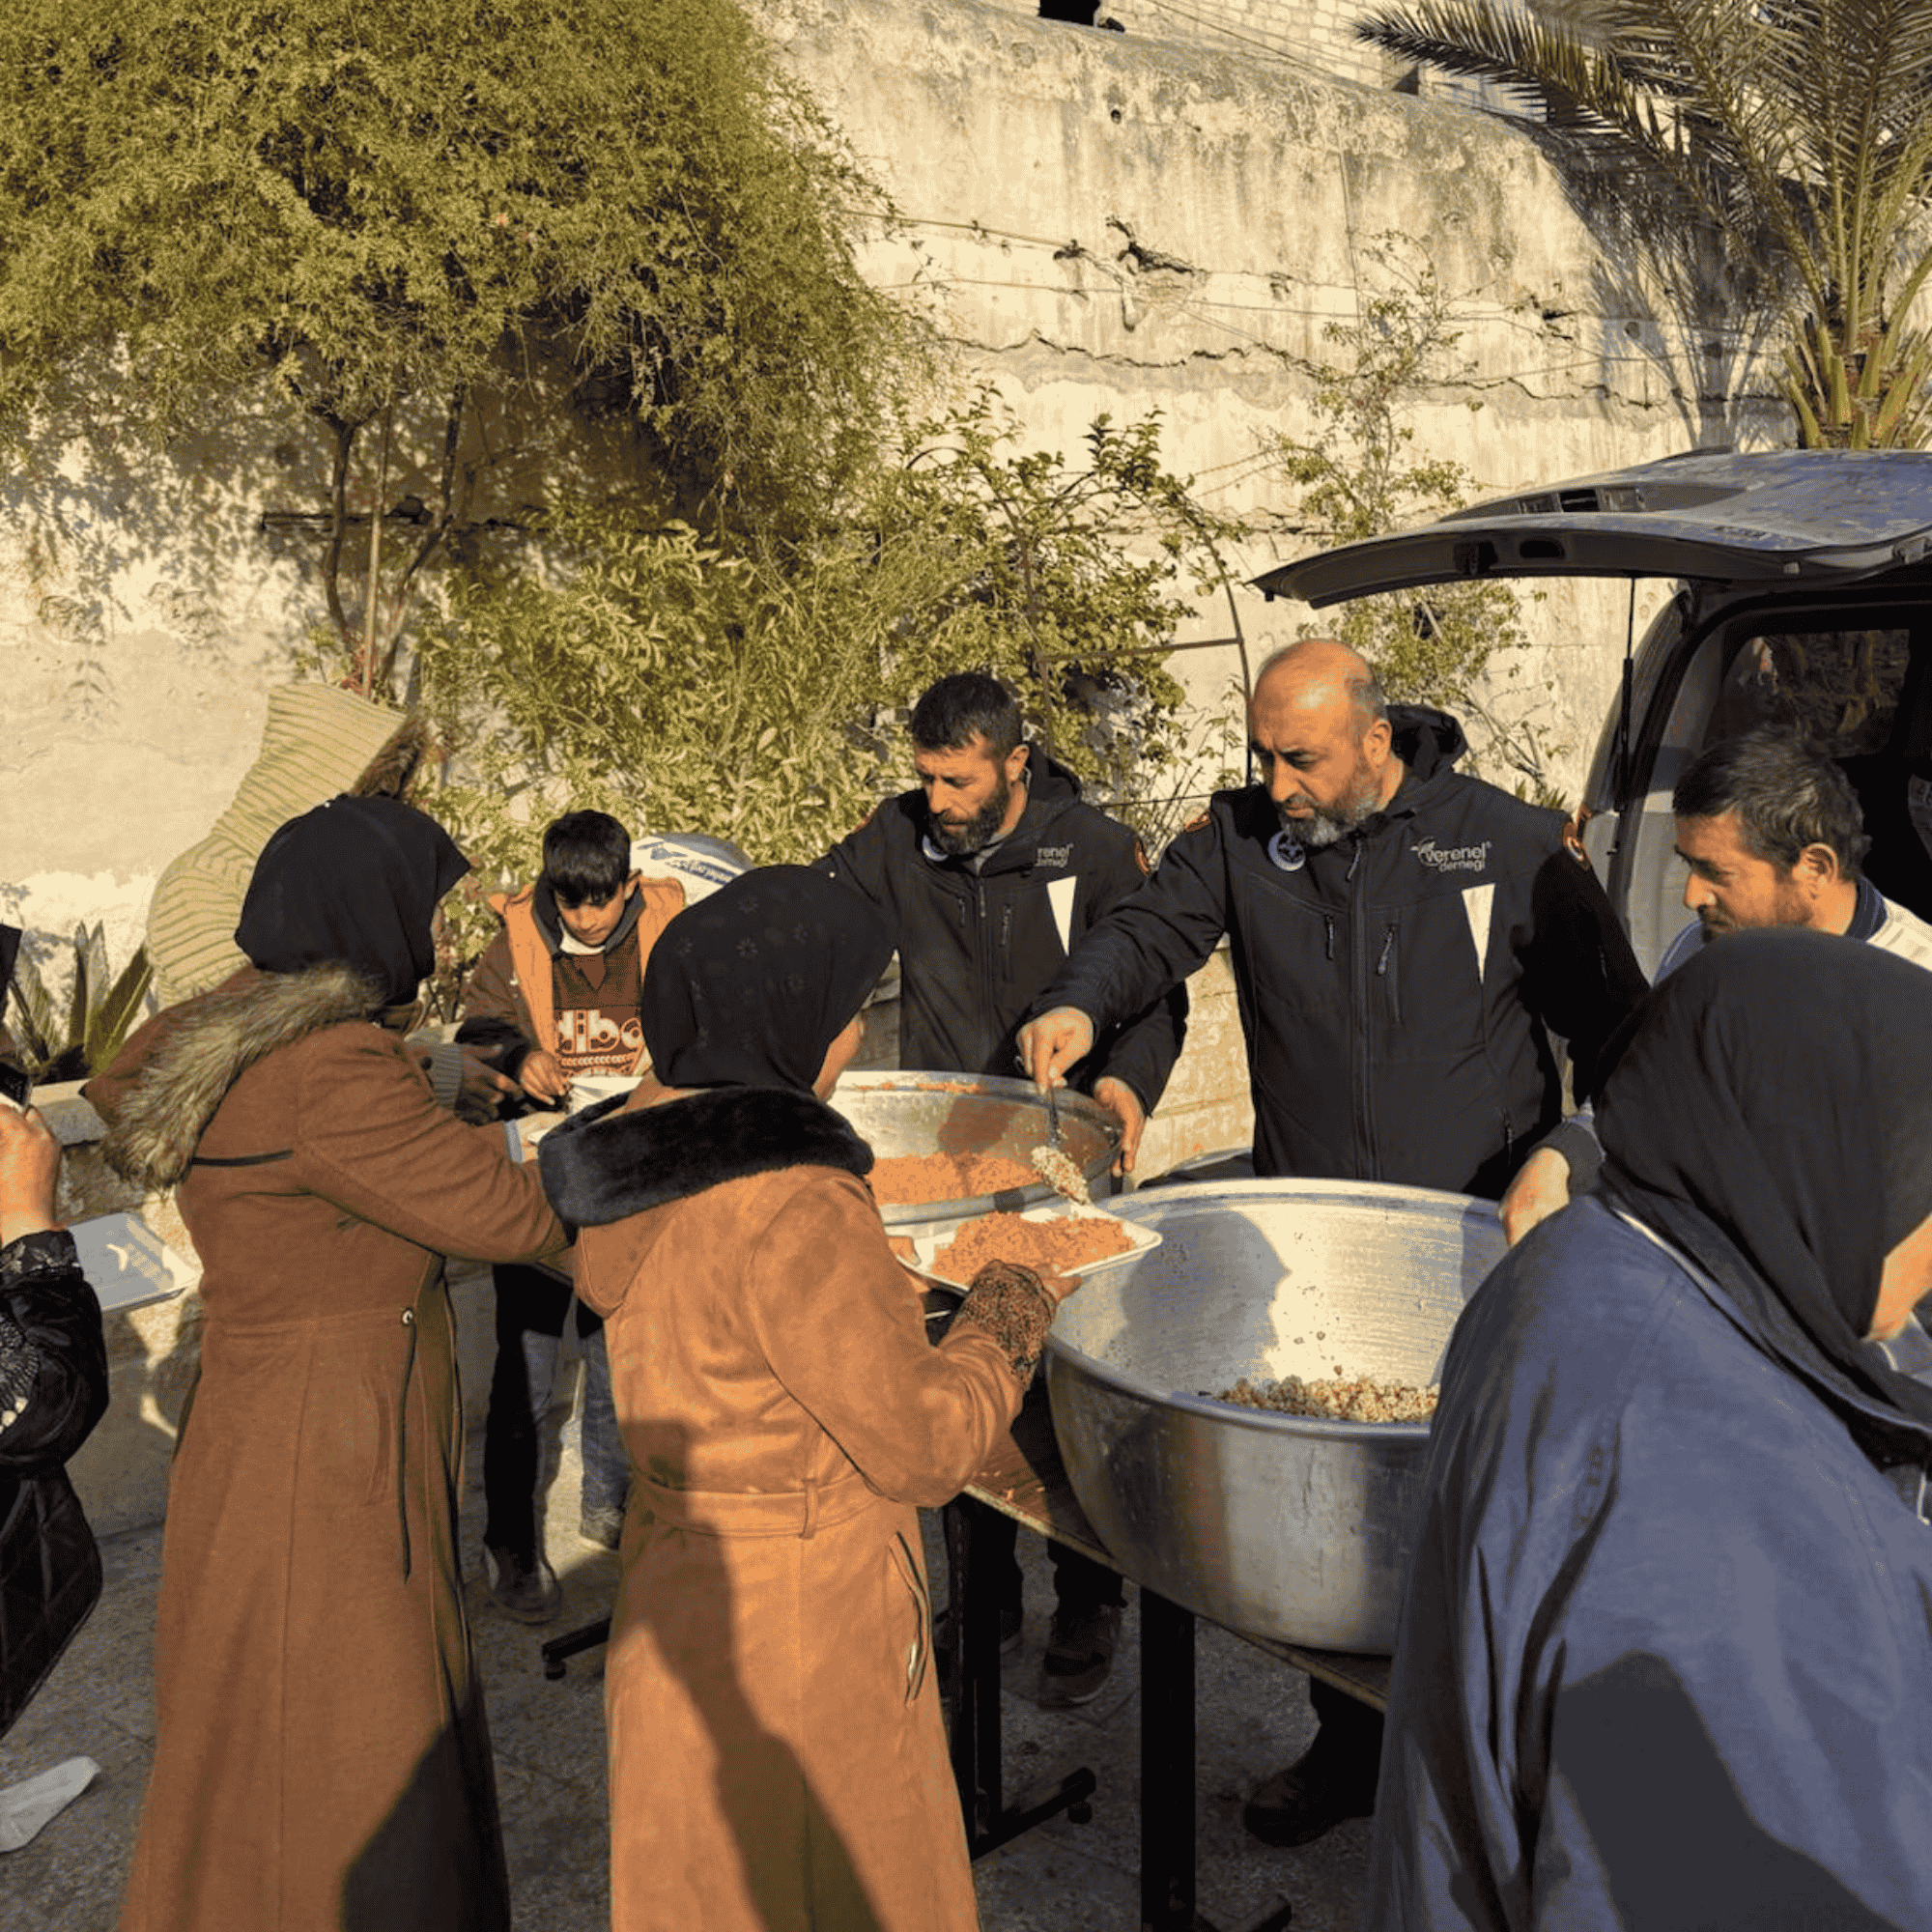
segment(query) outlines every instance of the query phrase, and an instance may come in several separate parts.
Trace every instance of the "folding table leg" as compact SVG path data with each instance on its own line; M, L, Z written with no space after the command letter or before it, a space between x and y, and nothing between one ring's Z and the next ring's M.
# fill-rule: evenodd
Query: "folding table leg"
M1141 1922L1143 1932L1214 1932L1197 1909L1195 1618L1192 1613L1142 1586L1139 1593L1141 1620L1141 1761L1142 1815ZM1292 1906L1279 1898L1260 1917L1240 1932L1279 1932L1291 1922Z
M963 1495L945 1510L944 1524L951 1578L954 1654L947 1691L951 1738L951 1758L965 1823L969 1853L976 1859L1063 1811L1078 1824L1091 1819L1089 1800L1097 1786L1093 1773L1084 1767L1068 1774L1037 1797L1027 1796L1009 1809L1003 1799L999 1607L995 1596L975 1574L974 1551L977 1531L995 1511Z
M1139 1593L1142 1648L1141 1742L1142 1822L1141 1921L1143 1932L1188 1932L1195 1924L1196 1850L1194 1616L1143 1586Z
M608 1641L611 1628L611 1618L607 1616L543 1642L540 1648L544 1675L547 1680L557 1681L565 1678L568 1658Z

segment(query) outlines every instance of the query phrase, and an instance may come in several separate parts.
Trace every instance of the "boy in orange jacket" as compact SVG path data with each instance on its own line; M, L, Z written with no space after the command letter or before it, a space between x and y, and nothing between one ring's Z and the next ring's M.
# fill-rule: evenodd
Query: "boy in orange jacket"
M528 889L491 900L504 925L478 962L467 986L458 1041L482 1048L535 1106L563 1106L575 1077L641 1072L645 1059L638 1009L648 948L685 901L677 879L643 880L631 865L632 838L617 819L587 810L559 816L544 833L542 872ZM561 1588L548 1561L536 1506L541 1471L540 1427L549 1405L564 1322L573 1299L569 1287L535 1267L497 1265L497 1348L485 1435L486 1559L493 1601L520 1622L547 1623L561 1605ZM616 1424L600 1319L580 1302L575 1319L585 1380L582 1439L583 1477L580 1529L586 1541L616 1548L630 1478Z

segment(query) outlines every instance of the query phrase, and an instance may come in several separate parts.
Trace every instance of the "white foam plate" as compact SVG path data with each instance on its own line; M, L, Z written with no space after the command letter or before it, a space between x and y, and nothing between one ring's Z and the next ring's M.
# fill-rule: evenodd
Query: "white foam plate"
M1107 1221L1125 1229L1132 1244L1128 1249L1065 1272L1082 1281L1094 1274L1122 1265L1162 1243L1160 1232L1122 1218L1093 1205L1058 1201L1025 1211L1020 1218L1035 1223L1075 1218ZM914 1259L900 1258L903 1265L923 1278L964 1293L971 1284L934 1270L934 1258L967 1221L942 1231L914 1236Z
M119 1211L70 1225L82 1271L95 1291L103 1315L128 1310L173 1298L200 1281L200 1264L175 1250L154 1230L132 1213Z
M568 1112L575 1114L602 1100L631 1093L639 1083L640 1076L591 1074L573 1078L568 1094Z

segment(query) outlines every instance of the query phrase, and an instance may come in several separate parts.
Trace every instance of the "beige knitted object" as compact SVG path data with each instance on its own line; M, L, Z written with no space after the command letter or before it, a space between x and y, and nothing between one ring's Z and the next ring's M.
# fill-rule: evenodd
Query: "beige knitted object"
M230 805L204 838L171 862L158 880L148 917L147 943L160 1003L167 1007L217 984L246 962L232 938L260 849L281 825L342 792L352 790L398 736L420 728L402 713L332 686L301 683L271 690L260 753Z

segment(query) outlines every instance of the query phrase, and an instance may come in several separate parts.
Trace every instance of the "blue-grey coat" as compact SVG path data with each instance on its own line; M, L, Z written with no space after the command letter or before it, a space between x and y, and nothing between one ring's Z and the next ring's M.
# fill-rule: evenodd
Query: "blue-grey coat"
M1915 1511L1916 1475L1875 1468L1833 1411L1734 1322L1720 1289L1594 1199L1577 1202L1509 1255L1467 1308L1453 1338L1431 1443L1428 1504L1407 1586L1382 1763L1365 1926L1425 1932L1453 1927L1806 1928L1806 1932L1932 1925L1932 1531Z

